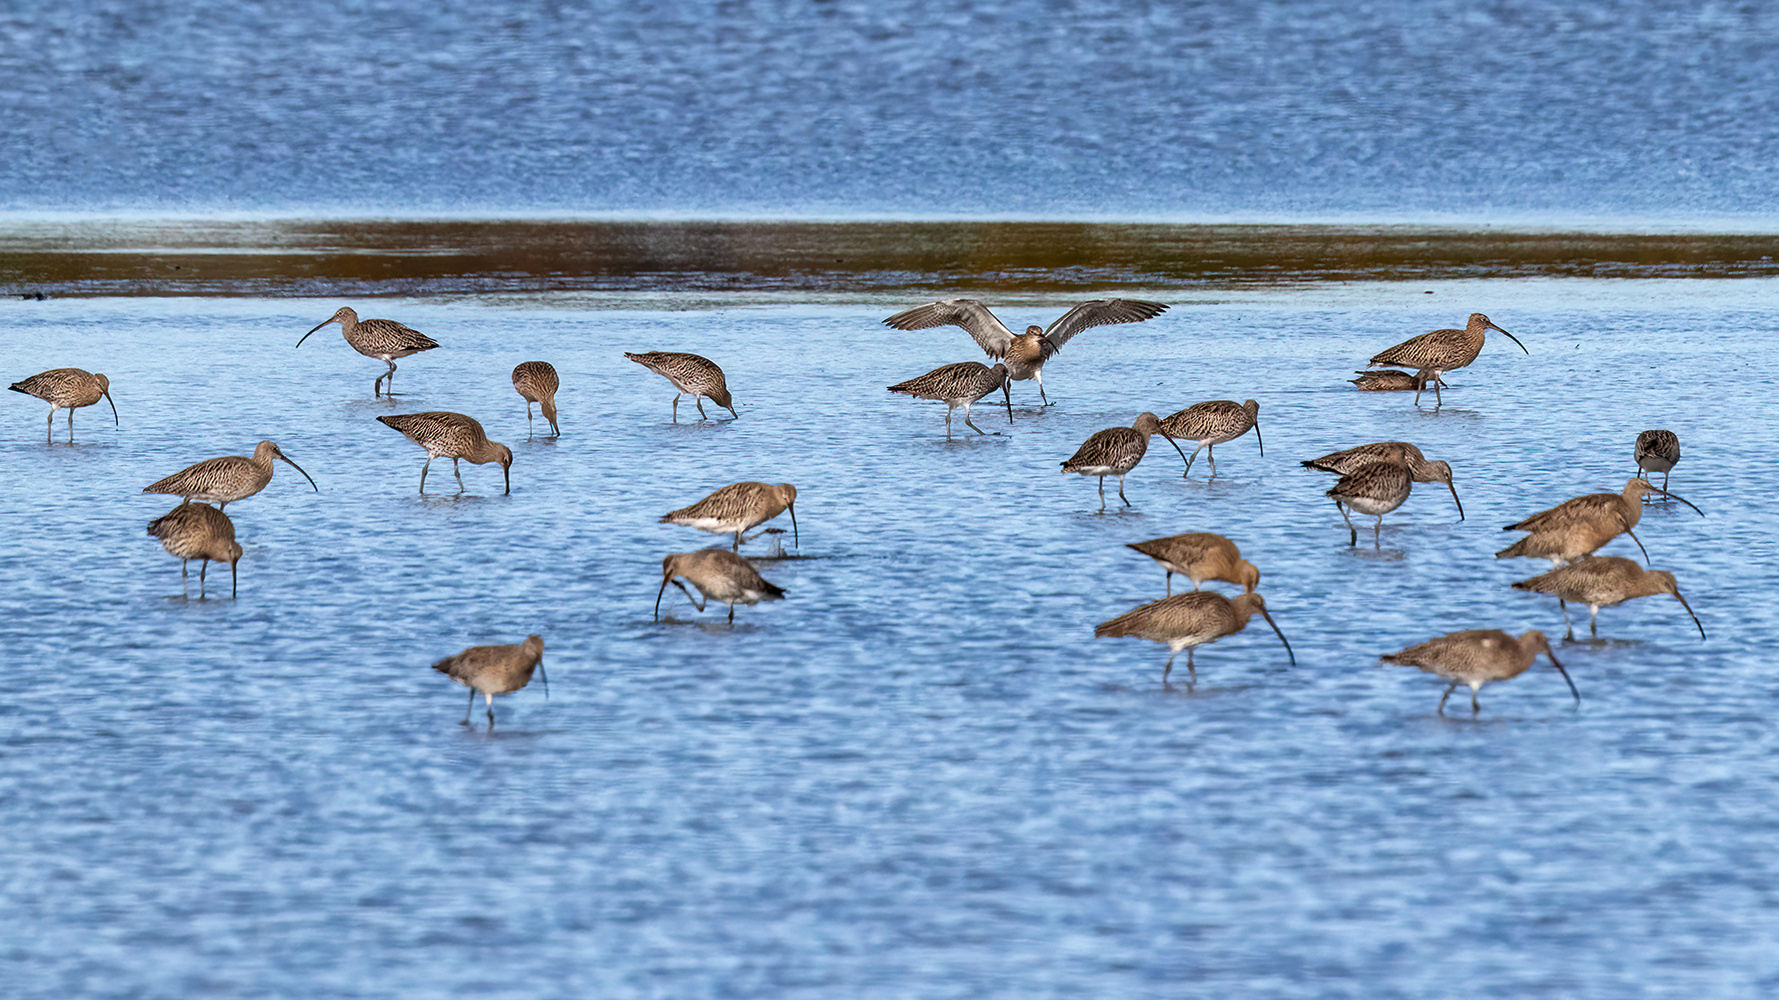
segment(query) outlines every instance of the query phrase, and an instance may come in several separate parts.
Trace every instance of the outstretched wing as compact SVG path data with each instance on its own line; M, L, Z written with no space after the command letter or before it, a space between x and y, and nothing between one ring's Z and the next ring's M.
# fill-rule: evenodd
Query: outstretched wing
M1150 301L1110 298L1078 304L1053 323L1044 333L1044 338L1053 346L1058 348L1081 331L1096 326L1145 321L1167 310L1167 305Z
M961 298L937 301L900 312L882 321L889 327L904 330L923 329L947 325L957 325L968 331L989 356L999 358L1004 357L1014 334L978 300Z

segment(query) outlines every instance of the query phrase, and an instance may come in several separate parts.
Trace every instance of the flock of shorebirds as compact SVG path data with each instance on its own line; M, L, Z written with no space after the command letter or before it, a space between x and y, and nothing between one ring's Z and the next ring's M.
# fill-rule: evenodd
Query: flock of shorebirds
M1638 471L1621 492L1579 496L1506 527L1527 535L1496 556L1549 558L1553 570L1512 586L1557 597L1570 640L1569 601L1588 606L1592 637L1599 609L1642 596L1672 594L1705 632L1668 572L1647 570L1628 559L1592 554L1621 533L1635 538L1645 496L1658 495L1698 508L1666 490L1668 474L1680 458L1678 438L1668 430L1640 433L1633 448ZM1178 651L1188 650L1187 673L1196 680L1192 649L1242 631L1256 613L1277 633L1293 665L1295 656L1257 589L1261 574L1230 539L1199 531L1130 544L1166 570L1167 595L1097 625L1096 637L1141 637L1170 647L1161 681L1166 686ZM1011 381L1035 380L1044 403L1042 368L1071 338L1091 327L1146 321L1167 310L1162 303L1112 298L1079 303L1050 325L1015 334L976 299L940 300L895 314L883 322L901 331L958 325L997 363L957 362L889 387L889 391L947 403L946 435L951 438L953 412L962 407L964 426L984 434L970 419L971 404L1000 389L1011 424ZM659 520L733 537L733 546L666 555L654 611L671 582L702 612L710 600L726 604L731 625L737 604L750 605L785 595L738 552L747 532L789 510L796 541L795 486L746 481L729 485ZM232 598L241 551L225 506L265 489L278 459L316 483L272 441L260 441L253 454L203 460L143 488L143 492L181 496L181 505L148 523L148 530L186 570L190 560L200 559L200 599L210 561L230 565ZM1257 401L1203 401L1163 418L1145 411L1130 424L1093 433L1061 467L1063 472L1098 477L1101 511L1105 510L1105 477L1118 477L1118 496L1128 506L1122 482L1144 457L1151 436L1162 434L1183 458L1186 476L1202 450L1215 476L1214 447L1253 431L1261 449ZM1375 546L1384 516L1403 504L1415 483L1443 483L1463 516L1449 463L1428 460L1413 443L1394 441L1363 444L1300 463L1341 477L1327 492L1349 526L1349 546L1359 538L1348 511L1373 516ZM1543 633L1477 629L1450 633L1383 657L1384 662L1416 666L1449 681L1437 712L1459 685L1471 687L1473 716L1481 686L1520 675L1542 653L1581 698ZM1378 353L1369 362L1414 370L1361 371L1354 384L1366 391L1396 391L1433 389L1437 407L1444 374L1474 362L1490 329L1520 341L1478 312L1465 327L1424 333ZM420 493L433 458L449 457L461 493L460 461L500 464L509 494L512 449L489 439L478 421L462 413L432 411L376 417L426 451ZM433 665L448 676L485 698L492 727L492 698L524 688L542 667L543 639L534 634L519 644L472 647ZM396 321L359 318L344 306L297 341L336 322L350 347L389 366L373 383L373 396L391 395L396 360L440 346L431 338ZM673 421L682 395L691 395L702 420L704 398L736 415L722 369L706 358L680 352L625 353L674 386ZM9 387L51 403L47 430L53 443L55 411L67 408L69 441L73 441L73 410L105 399L120 424L105 375L63 367L34 375ZM532 425L532 403L559 436L555 398L560 379L550 363L530 360L515 367L511 377ZM1233 599L1199 586L1212 579L1243 588ZM1174 573L1192 581L1193 591L1171 594ZM1649 472L1664 473L1660 489L1646 479ZM1178 442L1196 445L1189 457Z

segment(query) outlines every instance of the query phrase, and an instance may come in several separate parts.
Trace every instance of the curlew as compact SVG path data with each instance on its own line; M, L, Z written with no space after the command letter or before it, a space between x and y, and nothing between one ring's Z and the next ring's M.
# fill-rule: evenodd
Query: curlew
M1568 684L1578 706L1580 701L1579 693L1566 671L1554 655L1544 634L1538 630L1527 631L1517 639L1502 630L1464 630L1435 638L1381 658L1384 663L1414 666L1451 682L1438 703L1437 713L1442 715L1447 698L1461 684L1471 687L1473 717L1480 711L1476 694L1484 684L1511 679L1526 671L1538 653L1543 653Z
M1176 412L1161 420L1162 432L1171 439L1195 441L1198 446L1190 457L1185 458L1185 475L1189 475L1191 465L1199 450L1205 450L1211 466L1211 475L1215 477L1214 445L1231 441L1253 428L1263 457L1264 448L1257 422L1259 405L1255 400L1250 399L1240 404L1230 400L1217 400L1198 403Z
M1642 473L1659 471L1664 474L1663 490L1667 489L1669 472L1680 459L1680 444L1677 436L1670 430L1653 429L1641 432L1636 439L1634 450L1635 460Z
M319 488L304 470L285 455L273 441L261 440L251 456L224 456L201 461L143 488L142 492L179 495L187 502L194 500L216 502L221 510L228 503L259 493L273 478L273 459L282 460L305 476L317 493Z
M1435 386L1437 398L1438 388L1445 384L1426 369L1412 373L1395 369L1376 371L1356 371L1357 378L1348 381L1362 391L1416 391L1418 400L1421 391L1429 385Z
M667 513L659 519L660 523L670 523L694 528L715 534L735 534L733 550L738 551L744 531L767 521L788 510L793 524L794 542L799 544L794 508L797 489L791 484L773 484L749 481L724 486L689 506Z
M1289 644L1266 609L1262 596L1256 592L1243 593L1232 599L1211 591L1196 591L1171 596L1139 606L1095 627L1095 637L1135 637L1167 644L1171 654L1164 668L1163 683L1167 682L1174 659L1182 648L1187 649L1189 677L1196 679L1192 649L1198 645L1213 642L1244 629L1252 615L1257 613L1266 620L1284 644L1293 666L1295 660Z
M655 620L659 620L660 599L669 581L684 592L701 612L708 601L720 601L729 604L728 624L733 624L736 603L751 605L761 601L782 599L786 593L783 589L765 580L749 562L731 551L712 548L693 552L668 554L662 561L662 579L655 606ZM681 578L692 583L704 598L702 602L681 583Z
M465 488L459 471L459 460L468 460L476 464L498 462L502 467L505 484L503 495L510 494L510 468L514 455L507 446L489 440L479 422L463 414L445 411L430 411L412 414L380 416L376 420L399 431L427 452L428 457L422 471L420 493L424 496L424 484L431 461L437 457L450 457L453 461L453 470L462 493Z
M1002 390L1010 425L1012 421L1009 386L1009 368L1003 363L997 363L991 368L974 361L946 365L921 376L887 387L890 392L903 393L918 399L937 399L948 405L946 417L947 440L951 440L952 412L960 406L964 408L964 424L980 434L985 433L969 419L972 404L998 387Z
M344 339L357 353L386 362L388 370L373 382L374 395L392 395L393 376L397 368L394 360L440 347L435 340L398 322L384 319L368 319L360 321L352 307L341 307L332 317L308 331L297 343L297 347L312 334L330 323L340 322Z
M1146 321L1167 310L1167 305L1147 301L1112 298L1084 302L1073 307L1047 329L1031 324L1023 334L1015 334L978 300L961 298L937 301L905 310L884 320L885 325L905 331L955 325L967 331L990 357L1004 360L1012 380L1036 379L1044 405L1049 405L1042 383L1042 369L1046 361L1074 336L1087 329L1098 326Z
M1573 630L1567 610L1567 602L1574 602L1588 606L1590 613L1590 637L1597 637L1596 618L1599 609L1637 598L1665 593L1673 595L1693 619L1703 639L1707 638L1702 624L1678 590L1674 574L1666 571L1647 570L1622 557L1604 556L1586 559L1513 584L1514 589L1558 596L1566 628L1565 639L1573 639Z
M168 554L181 560L182 584L188 577L187 564L191 558L201 559L200 580L200 598L205 597L205 578L209 561L227 562L231 569L231 600L237 593L237 564L244 550L235 540L235 528L228 516L220 510L203 503L194 504L186 502L147 524L147 534L158 539Z
M103 397L114 411L114 425L121 426L114 402L108 394L108 376L75 368L60 368L46 371L26 378L9 386L11 390L33 396L51 404L46 423L46 439L53 442L53 421L55 412L60 409L68 409L69 444L73 444L73 418L75 409L94 404Z
M1146 452L1149 436L1162 432L1158 418L1150 411L1138 415L1131 427L1115 427L1099 431L1090 436L1070 459L1061 463L1062 472L1098 476L1102 512L1105 508L1103 481L1108 474L1119 478L1119 496L1126 506L1130 505L1123 492L1123 477L1140 462Z
M1343 477L1324 494L1334 500L1349 528L1351 546L1356 546L1357 531L1348 514L1348 510L1375 517L1374 534L1374 548L1380 544L1382 516L1396 509L1409 497L1414 479L1407 465L1378 461L1361 465ZM1455 488L1451 484L1449 467L1443 461L1422 466L1427 474L1437 478L1442 475L1456 502ZM1460 520L1464 519L1462 508L1459 503Z
M528 441L531 437L532 421L531 403L538 403L542 416L550 423L553 437L561 436L557 422L557 410L554 397L559 388L559 380L556 370L546 361L528 361L520 364L513 369L512 382L516 391L527 403Z
M677 352L656 352L638 353L624 352L627 358L668 379L676 389L672 413L673 422L677 423L677 405L682 394L692 394L702 420L708 418L702 408L701 397L711 398L714 403L730 410L732 416L738 416L732 405L732 397L726 386L725 374L716 364L696 354Z
M533 633L521 644L475 646L434 663L433 668L470 689L468 705L462 725L469 726L475 696L478 692L484 695L490 729L494 723L492 700L495 695L507 695L528 685L535 670L543 681L546 699L548 695L547 672L543 669L542 658L545 646L540 636Z
M1390 441L1369 443L1301 462L1304 467L1347 476L1370 464L1383 463L1403 465L1413 482L1426 483L1438 482L1447 485L1462 521L1465 515L1456 491L1451 466L1443 461L1428 461L1416 446L1407 442Z
M1467 366L1475 360L1484 344L1487 330L1492 329L1505 335L1529 355L1525 346L1510 333L1496 325L1484 314L1475 313L1470 316L1465 329L1442 329L1420 335L1386 349L1370 359L1370 365L1399 365L1418 369L1417 378L1424 381L1430 378L1438 399L1440 376L1446 372ZM1421 392L1417 389L1416 404Z
M1526 531L1528 535L1507 548L1496 553L1496 558L1528 557L1549 559L1554 567L1588 556L1620 534L1629 534L1647 559L1648 555L1634 531L1641 518L1641 497L1653 493L1679 500L1703 515L1702 511L1685 499L1653 486L1640 477L1628 481L1622 493L1597 493L1574 498L1503 528L1510 531Z
M1178 573L1191 580L1195 592L1206 580L1218 580L1238 585L1250 592L1257 588L1260 576L1256 566L1242 558L1237 545L1224 536L1212 533L1199 532L1182 534L1135 543L1126 543L1128 547L1156 561L1166 570L1167 594L1171 595L1171 576Z

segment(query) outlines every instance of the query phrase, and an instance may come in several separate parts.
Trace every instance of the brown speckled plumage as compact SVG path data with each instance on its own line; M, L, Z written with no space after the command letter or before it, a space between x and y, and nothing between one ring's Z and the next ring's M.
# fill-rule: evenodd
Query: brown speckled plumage
M1642 513L1641 497L1650 494L1660 494L1693 506L1682 498L1655 487L1640 477L1628 481L1622 493L1597 493L1574 498L1508 526L1504 530L1529 532L1527 537L1496 553L1496 558L1530 557L1550 559L1554 567L1587 556L1621 534L1629 534L1642 551L1641 541L1633 534Z
M1250 399L1240 403L1230 400L1216 400L1197 403L1161 419L1161 431L1171 439L1195 441L1198 446L1185 461L1185 475L1189 474L1191 465L1200 449L1205 450L1211 467L1211 475L1215 477L1214 445L1231 441L1252 429L1255 433L1262 457L1264 448L1257 422L1259 406L1257 401Z
M1145 412L1138 415L1132 426L1110 428L1096 432L1087 439L1070 459L1063 462L1061 472L1098 476L1102 512L1105 506L1103 480L1108 474L1119 478L1119 495L1127 507L1130 503L1123 493L1123 479L1141 460L1146 452L1149 436L1162 433L1159 420L1152 412Z
M527 403L528 437L532 426L531 403L538 403L541 412L552 428L552 436L560 436L557 420L557 409L554 397L559 388L558 374L550 363L542 361L527 361L513 368L512 381L515 389Z
M376 420L399 431L427 452L428 458L423 468L419 491L424 494L424 484L431 460L437 457L450 457L453 461L453 468L461 493L464 488L458 464L460 460L468 460L476 464L499 463L502 468L505 487L503 493L510 494L510 468L514 455L507 446L489 440L479 422L463 414L446 411L430 411L412 414L379 416Z
M381 319L360 320L352 307L341 307L333 316L314 327L299 339L297 347L310 335L330 323L340 322L344 339L355 350L363 355L384 361L389 369L372 383L374 396L380 394L392 395L393 376L397 368L395 359L440 347L435 340L396 321Z
M1669 472L1681 457L1680 445L1677 435L1668 430L1653 429L1641 432L1636 439L1634 450L1635 460L1640 470L1647 472L1661 471L1664 475L1663 489L1667 489Z
M236 568L243 551L236 541L234 525L224 512L207 504L185 502L147 524L147 534L158 539L169 554L181 560L182 581L187 578L187 562L194 557L203 560L200 571L200 598L205 594L205 578L209 561L227 562L231 569L231 599L236 596Z
M688 553L669 554L662 561L662 582L657 595L655 616L658 621L660 600L669 581L682 590L701 612L707 601L714 600L729 604L728 622L733 625L734 607L737 603L750 605L764 601L781 599L785 593L783 589L765 580L749 562L732 551L712 548ZM681 578L692 583L706 600L701 601L685 588Z
M505 695L527 686L535 670L543 681L547 699L548 693L547 672L543 671L542 658L545 646L541 636L532 634L521 644L475 646L433 664L433 668L470 689L468 706L462 725L469 725L469 717L476 694L481 693L485 699L489 727L493 725L492 699L496 695Z
M681 394L692 394L702 420L709 418L702 408L700 397L708 397L737 417L723 371L713 362L696 354L677 352L656 352L638 353L624 352L627 358L668 379L677 390L673 403L672 420L677 423L677 405Z
M1484 684L1511 679L1526 671L1538 653L1544 653L1568 684L1578 705L1581 698L1566 671L1554 656L1543 632L1531 630L1516 638L1501 630L1464 630L1435 638L1381 658L1384 663L1413 666L1451 681L1436 709L1440 715L1450 693L1462 683L1472 689L1473 716L1480 711L1476 693Z
M259 493L273 478L273 459L284 461L306 477L318 493L318 487L306 471L288 458L273 441L265 440L258 443L252 456L224 456L201 461L143 488L142 492L183 496L187 501L196 500L214 502L224 509L226 504Z
M1167 593L1171 595L1171 575L1178 573L1189 578L1196 592L1204 581L1217 580L1236 584L1251 592L1256 589L1260 578L1257 568L1242 557L1236 544L1222 535L1205 532L1181 534L1134 543L1126 543L1128 547L1153 559L1165 569Z
M788 510L793 524L794 542L798 542L794 505L798 490L791 484L773 484L749 481L724 486L689 506L669 512L660 518L660 522L692 527L715 534L735 534L734 548L738 550L744 531L767 521Z
M1243 630L1253 614L1260 614L1280 637L1294 666L1295 661L1288 642L1268 613L1263 597L1255 592L1244 593L1232 599L1211 591L1196 591L1170 596L1140 606L1096 626L1095 637L1136 637L1167 644L1171 651L1164 670L1163 683L1167 681L1174 658L1182 648L1187 649L1189 675L1195 679L1192 650L1196 645L1208 643Z
M1666 571L1647 570L1622 557L1606 556L1589 558L1513 584L1514 589L1557 596L1566 627L1565 639L1574 637L1566 606L1571 601L1588 606L1590 611L1590 637L1597 636L1596 620L1598 609L1636 598L1666 593L1674 596L1693 619L1702 639L1706 638L1702 624L1679 592L1674 574Z
M51 407L46 423L47 437L53 441L53 420L57 409L68 409L69 443L73 442L73 409L95 404L103 397L114 411L114 425L120 425L115 405L108 393L109 382L107 376L75 368L59 368L49 370L26 378L9 386L11 390L30 395L49 403Z
M947 439L951 439L952 412L959 406L964 407L964 424L981 434L985 433L970 420L970 409L973 403L997 388L1002 389L1010 425L1012 417L1008 392L1009 370L1005 363L997 363L992 368L977 362L963 362L943 366L925 374L888 387L888 391L906 394L919 399L935 399L947 403L946 423Z

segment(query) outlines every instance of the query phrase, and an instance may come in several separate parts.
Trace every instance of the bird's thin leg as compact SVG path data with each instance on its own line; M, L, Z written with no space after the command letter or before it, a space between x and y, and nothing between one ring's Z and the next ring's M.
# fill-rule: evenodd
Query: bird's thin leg
M1446 690L1442 696L1435 713L1443 716L1443 708L1450 694L1458 686L1457 682L1453 682Z
M1351 521L1343 504L1336 500L1337 510L1342 513L1343 518L1346 522L1350 531L1350 539L1349 543L1350 547L1356 546L1356 530Z
M487 708L486 713L490 732L494 726L495 718L492 708L492 693L485 694Z
M1041 368L1034 373L1034 377L1037 383L1044 406L1051 405L1048 400L1043 388Z
M531 440L533 432L532 401L527 400L528 435L528 440Z
M1101 501L1101 512L1105 509L1106 502L1103 487L1104 477L1103 475L1099 477L1099 494Z
M1569 616L1567 612L1566 603L1564 599L1559 598L1559 604L1565 623L1566 629L1565 640L1573 640L1573 631Z
M397 368L396 363L392 360L388 362L389 368L385 376L384 393L385 397L393 397L393 377Z
M420 483L419 493L424 496L424 486L431 461L433 456L429 454L428 458L423 465L422 477Z
M207 572L207 566L209 561L207 558L202 560L200 572L200 599L205 598L205 580Z
M734 617L734 612L735 606L733 602L729 603L728 623L732 628Z
M1164 672L1162 680L1164 685L1168 684L1168 680L1174 660L1177 655L1177 651L1173 651L1170 655L1164 667Z
M1119 477L1119 495L1125 506L1131 506L1123 491L1123 484L1124 478L1121 474Z
M1216 474L1216 470L1214 458L1214 445L1207 445L1206 450L1207 458L1209 462L1211 471L1210 475L1213 479Z
M732 551L738 552L742 540L744 529L736 531L734 542L732 546Z
M1597 638L1597 629L1596 627L1598 606L1590 606L1590 638Z
M69 406L68 413L69 444L73 444L73 426L74 408ZM52 411L52 419L53 417L53 409Z
M189 560L182 559L181 567L182 581L188 578L188 572L187 568Z
M687 589L683 583L675 578L672 582L688 596L698 611L703 611L705 607L705 603L701 601L699 597L694 596L691 590Z
M453 466L454 474L459 485L459 493L464 492L465 487L461 479L460 470L460 461L457 457L453 457Z
M1434 385L1436 397L1436 411L1442 407L1441 383L1436 375L1434 381Z
M677 423L677 406L682 394L677 392L673 400L672 419L673 423Z
M947 441L952 440L952 416L953 408L948 406L945 421L946 421Z
M694 398L701 420L707 420L708 416L702 408L702 396L695 394Z
M1165 582L1166 586L1166 594L1163 596L1171 596L1171 577L1173 574L1172 570L1167 570Z
M1479 688L1472 688L1472 710L1473 717L1477 716L1480 711L1480 706L1477 697Z
M1671 467L1670 470L1664 472L1664 483L1663 487L1664 493L1667 489L1669 476L1671 472ZM70 422L70 438L72 441L72 425ZM72 416L72 411L69 415Z
M1374 549L1381 549L1381 515L1377 515L1374 527Z
M466 726L470 725L470 714L473 710L473 703L476 692L472 687L469 692L469 698L465 716L460 724Z
M970 404L965 404L964 409L964 423L979 434L985 433L970 420Z
M1201 443L1194 451L1191 456L1187 457L1185 464L1185 470L1183 473L1183 478L1189 476L1190 468L1198 453L1204 447Z
M46 443L53 443L53 419L57 408L53 404L49 413L46 426Z
M1189 681L1192 685L1196 683L1196 674L1193 656L1194 652L1194 647L1188 647L1188 659Z

